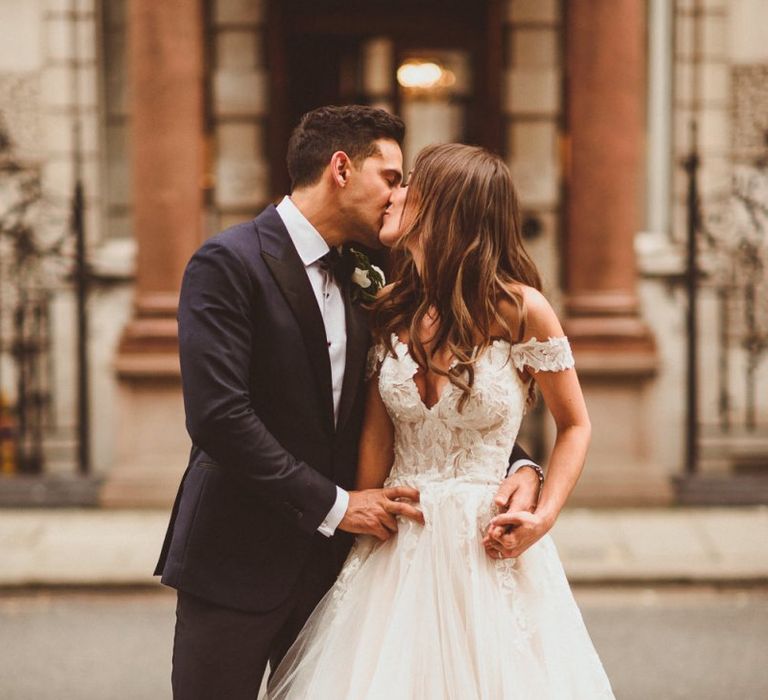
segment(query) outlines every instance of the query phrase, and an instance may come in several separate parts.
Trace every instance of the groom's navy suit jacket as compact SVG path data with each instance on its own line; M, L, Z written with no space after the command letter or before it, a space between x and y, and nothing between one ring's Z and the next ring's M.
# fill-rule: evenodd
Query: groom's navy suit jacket
M323 321L304 266L275 207L271 205L253 221L234 226L206 242L191 259L184 276L179 303L179 337L181 369L187 429L193 442L189 463L178 492L157 569L163 583L227 607L261 612L275 608L290 594L312 549L322 547L340 568L352 538L340 531L328 542L317 530L336 500L336 484L349 490L354 487L359 436L363 412L365 362L369 339L365 311L350 301L348 284L343 290L346 309L347 349L345 374L336 427L334 423L331 371Z

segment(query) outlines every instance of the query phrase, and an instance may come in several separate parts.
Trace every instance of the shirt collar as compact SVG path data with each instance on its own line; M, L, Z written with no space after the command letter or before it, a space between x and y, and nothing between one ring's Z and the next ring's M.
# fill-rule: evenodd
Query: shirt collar
M330 248L326 242L315 228L306 218L286 194L276 208L305 267L312 265L329 252Z

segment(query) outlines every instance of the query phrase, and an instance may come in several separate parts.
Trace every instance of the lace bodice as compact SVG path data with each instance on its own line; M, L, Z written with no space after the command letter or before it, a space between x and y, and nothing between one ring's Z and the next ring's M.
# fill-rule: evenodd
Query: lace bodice
M381 345L373 347L369 355L369 374L377 372L380 394L395 427L394 462L387 484L415 484L424 480L455 478L477 482L497 483L503 477L525 410L527 390L519 371L528 366L535 371L562 371L575 365L567 338L559 337L543 341L533 338L525 343L512 345L505 340L495 340L476 361L475 379L471 394L461 412L458 407L461 391L451 383L445 385L437 402L430 408L423 403L414 379L418 366L409 353L407 345L393 335L394 357Z

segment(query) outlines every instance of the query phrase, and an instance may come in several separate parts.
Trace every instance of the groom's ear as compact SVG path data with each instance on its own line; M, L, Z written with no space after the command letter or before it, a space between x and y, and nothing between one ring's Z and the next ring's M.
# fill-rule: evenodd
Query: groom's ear
M341 151L335 151L331 157L330 165L331 167L331 174L336 184L340 187L345 187L347 183L351 163L349 158L345 152Z

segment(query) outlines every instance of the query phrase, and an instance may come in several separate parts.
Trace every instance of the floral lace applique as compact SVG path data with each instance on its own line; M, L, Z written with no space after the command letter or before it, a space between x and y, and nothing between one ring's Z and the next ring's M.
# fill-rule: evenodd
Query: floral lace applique
M510 351L512 361L517 370L522 371L526 366L531 368L534 372L545 371L553 372L566 370L576 366L568 339L564 336L559 337L551 337L546 341L539 341L534 337L524 343L512 345Z
M357 537L354 542L343 568L335 582L331 592L332 605L337 608L340 606L350 587L351 583L364 561L369 556L371 549L371 544L367 538Z
M494 561L494 565L501 587L507 595L513 611L514 619L517 625L520 634L516 638L516 642L522 644L531 637L532 631L522 603L517 580L519 575L518 566L518 559L503 559Z
M377 344L369 349L367 356L365 378L368 382L372 377L378 373L386 355L386 349L382 344Z

